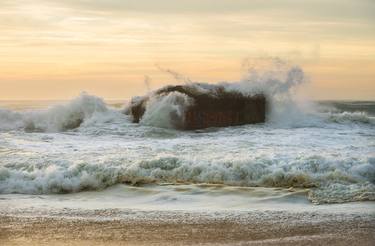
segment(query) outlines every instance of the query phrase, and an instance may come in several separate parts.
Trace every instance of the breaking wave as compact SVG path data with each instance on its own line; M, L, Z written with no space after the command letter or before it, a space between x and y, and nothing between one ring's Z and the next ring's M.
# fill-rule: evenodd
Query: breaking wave
M87 126L89 122L102 121L110 121L111 118L122 118L124 126L130 123L126 117L118 117L124 110L117 110L108 107L103 100L98 97L82 93L81 95L67 103L53 106L45 110L17 111L6 109L0 109L0 131L23 130L27 132L58 132L70 130L80 127ZM367 113L359 110L352 112L341 112L336 110L326 111L320 111L318 107L311 106L307 109L292 100L285 100L279 101L272 99L272 105L271 112L268 112L266 122L277 127L323 127L327 124L335 123L338 124L358 124L375 125L375 117ZM186 95L178 92L174 92L167 95L152 96L147 104L145 113L140 122L143 125L167 128L172 128L180 122L183 118L186 107L194 103L193 99Z
M132 124L123 110L111 108L101 98L83 93L69 102L42 110L16 111L0 109L0 194L16 193L37 194L66 193L102 189L120 183L138 184L161 183L208 183L238 186L285 187L309 188L308 198L315 203L326 203L375 200L375 158L373 152L375 102L335 103L325 104L296 99L297 89L307 81L301 68L278 62L274 68L263 71L249 68L245 77L239 81L220 83L225 90L239 92L245 95L265 94L270 105L265 124L229 128L218 130L205 130L193 132L170 129L184 117L186 108L194 103L192 97L180 92L174 92L162 94L150 93L140 124ZM197 91L208 93L214 92L210 84L187 81Z
M0 193L16 193L39 194L77 192L84 190L93 190L102 189L118 183L142 184L155 183L204 183L246 186L310 188L309 199L315 203L329 203L368 200L375 200L375 158L370 158L359 160L333 160L318 156L311 156L297 159L287 162L277 159L239 159L231 162L218 160L203 161L196 158L190 160L173 156L160 156L153 159L138 161L131 163L123 163L119 160L103 163L99 162L95 164L80 162L70 163L65 161L45 163L37 163L33 165L29 163L19 163L9 164L0 168Z
M140 122L141 124L159 127L169 128L173 128L173 126L181 124L179 121L184 121L184 112L187 107L188 106L193 104L193 99L188 96L188 95L177 92L173 92L166 95L157 95L153 96L149 99L147 103L145 112Z
M358 111L360 112L348 112L332 113L328 113L326 116L328 121L336 123L361 123L366 124L375 125L375 117L370 117L367 113Z
M306 98L301 99L298 95L299 89L305 85L308 81L302 68L298 66L291 65L277 58L265 59L265 68L252 67L248 67L245 74L242 79L238 81L220 82L216 84L220 86L226 91L239 93L245 96L251 96L262 94L267 97L268 111L266 114L266 121L276 126L287 127L320 127L327 123L354 123L375 124L375 117L369 115L365 112L359 111L346 112L333 107L331 110L321 111L322 107ZM139 123L147 125L168 128L174 128L176 121L183 121L184 111L186 107L194 104L194 99L185 94L177 92L159 94L154 91L141 98L137 97L135 101L145 99L146 97L145 113ZM169 70L162 70L170 73L177 80L185 83L184 87L196 94L208 94L217 97L217 87L207 83L199 82L194 82L190 79L173 71Z
M24 130L28 132L57 132L64 131L76 128L93 117L110 113L110 111L102 99L83 93L66 104L58 105L53 106L45 110L36 110L21 112L13 111L5 109L0 109L0 130Z
M340 108L340 104L328 107L323 107L306 99L302 100L296 97L299 88L308 82L301 67L290 65L278 59L268 59L266 69L250 67L240 81L224 82L217 83L229 92L236 92L248 96L263 94L267 97L268 110L265 121L277 127L321 127L328 123L335 123L342 124L355 123L375 125L375 117L360 109L361 104L347 104ZM45 110L35 110L20 112L0 108L0 131L15 130L24 130L28 132L59 132L74 129L93 119L107 118L114 114L125 113L131 105L126 106L124 110L116 110L109 108L101 98L83 93L81 95L65 104L53 106ZM194 99L185 94L177 92L159 94L152 92L144 96L148 98L144 114L140 121L142 125L170 128L180 124L184 119L184 113L187 107L194 104ZM215 87L207 83L193 82L189 79L185 80L187 86L192 88L198 93L216 93ZM364 106L364 110L374 111L375 105L369 102ZM139 101L144 97L137 97L132 100ZM344 111L348 108L352 111ZM179 78L184 76L176 76Z

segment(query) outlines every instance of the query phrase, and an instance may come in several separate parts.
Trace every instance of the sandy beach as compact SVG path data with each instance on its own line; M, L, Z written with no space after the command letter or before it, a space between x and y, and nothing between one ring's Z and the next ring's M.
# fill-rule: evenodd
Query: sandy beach
M109 210L78 210L64 209L52 212L40 210L34 215L35 211L26 209L27 210L7 213L3 211L0 215L0 237L1 245L292 245L375 245L375 213L354 213L288 212L282 211L251 211L243 212L225 211L211 212L165 211Z

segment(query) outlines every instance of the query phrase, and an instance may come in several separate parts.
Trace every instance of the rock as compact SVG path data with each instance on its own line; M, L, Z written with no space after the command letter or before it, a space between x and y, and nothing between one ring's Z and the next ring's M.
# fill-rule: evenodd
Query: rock
M174 125L177 129L189 130L206 128L211 127L222 127L249 124L260 123L265 122L266 106L266 99L264 95L260 94L248 96L239 92L226 90L224 85L195 84L186 84L188 85L166 86L154 92L149 96L139 97L133 98L127 112L133 117L133 122L139 123L146 110L147 103L152 96L164 96L172 92L178 92L186 95L193 99L194 103L185 108L183 118L179 123Z

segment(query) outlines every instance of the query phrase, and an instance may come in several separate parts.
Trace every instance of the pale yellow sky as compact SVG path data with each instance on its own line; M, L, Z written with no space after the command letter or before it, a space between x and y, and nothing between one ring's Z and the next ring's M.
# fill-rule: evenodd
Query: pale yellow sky
M158 66L175 70L193 80L211 82L240 79L242 75L242 63L244 59L255 59L259 57L270 56L283 58L301 66L309 77L310 83L307 89L313 99L342 99L375 100L375 1L371 0L214 0L8 0L0 0L0 100L13 99L68 99L84 91L109 99L129 98L134 95L144 94L147 90L144 81L145 76L150 76L152 89L175 82L171 77L159 70Z

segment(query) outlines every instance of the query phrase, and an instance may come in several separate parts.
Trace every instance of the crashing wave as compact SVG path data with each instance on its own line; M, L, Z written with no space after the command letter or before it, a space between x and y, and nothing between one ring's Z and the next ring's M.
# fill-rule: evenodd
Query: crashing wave
M226 87L221 85L213 85L198 83L192 83L187 85L171 86L164 87L156 91L149 96L132 100L129 109L129 113L133 118L133 122L138 123L156 126L189 130L199 129L211 127L220 127L260 123L264 123L266 110L266 98L262 95L246 96L241 93L226 91Z
M134 122L155 126L172 128L193 129L204 128L212 126L224 126L239 125L253 123L260 123L265 121L266 108L269 109L267 117L269 121L277 121L274 118L291 111L291 109L295 112L299 110L297 105L293 99L293 92L297 87L305 82L304 72L300 67L285 65L281 67L279 61L276 67L270 67L265 73L257 70L250 70L242 80L233 82L223 82L216 84L189 81L184 85L172 86L168 86L152 92L145 96L133 98L128 107L127 113L132 115ZM266 107L266 102L270 101L270 106Z
M358 102L348 107L346 102L344 109L350 109L351 111L343 111L336 108L337 104L319 105L306 101L296 100L296 91L307 82L303 70L297 66L292 66L277 59L270 59L266 69L250 68L241 80L232 82L222 82L214 85L205 83L193 82L189 79L187 84L181 86L195 93L190 94L185 91L175 91L168 93L156 93L160 91L164 91L171 87L166 87L150 93L144 97L134 97L131 102L123 112L128 114L132 105L141 105L138 115L139 120L142 125L170 128L175 128L182 125L185 120L187 109L194 104L194 96L201 95L208 95L214 98L233 93L242 95L246 97L252 97L256 95L265 95L267 102L266 121L276 127L320 127L328 123L336 123L343 124L354 123L375 125L375 117L371 116L365 112L352 111L358 106ZM20 112L4 109L0 109L0 131L15 130L24 130L30 132L55 132L64 131L76 128L99 114L103 115L114 111L109 109L103 100L97 97L82 93L81 95L65 104L53 106L45 110L36 110ZM365 109L372 109L374 105L369 102ZM232 117L223 117L222 113L219 119Z
M201 161L197 159L189 160L172 156L161 156L154 159L137 161L133 163L123 163L119 160L109 163L109 162L92 164L82 162L76 163L50 161L48 165L40 163L30 164L30 162L9 164L0 168L0 193L16 193L39 194L77 192L84 190L93 190L102 189L118 183L140 184L155 183L202 183L221 184L239 186L281 187L310 188L309 199L315 203L328 203L364 200L375 200L375 176L374 159L370 158L362 160L330 160L319 156L312 156L298 159L286 163L278 159L251 159L232 161ZM358 166L357 161L363 163Z
M66 104L58 105L53 106L45 110L37 110L21 112L16 112L4 109L0 109L0 130L13 130L22 129L29 132L33 132L37 131L44 132L57 132L77 128L85 121L98 114L102 114L108 112L108 109L103 100L97 97L82 93L80 96L72 100Z
M187 95L176 91L177 92L172 92L165 95L156 95L152 97L148 100L146 105L144 114L140 122L141 124L166 128L173 128L177 125L182 125L187 107L193 104L193 99Z
M375 125L375 117L370 117L367 113L363 112L337 112L335 113L327 113L326 116L328 121L336 123L359 123Z

